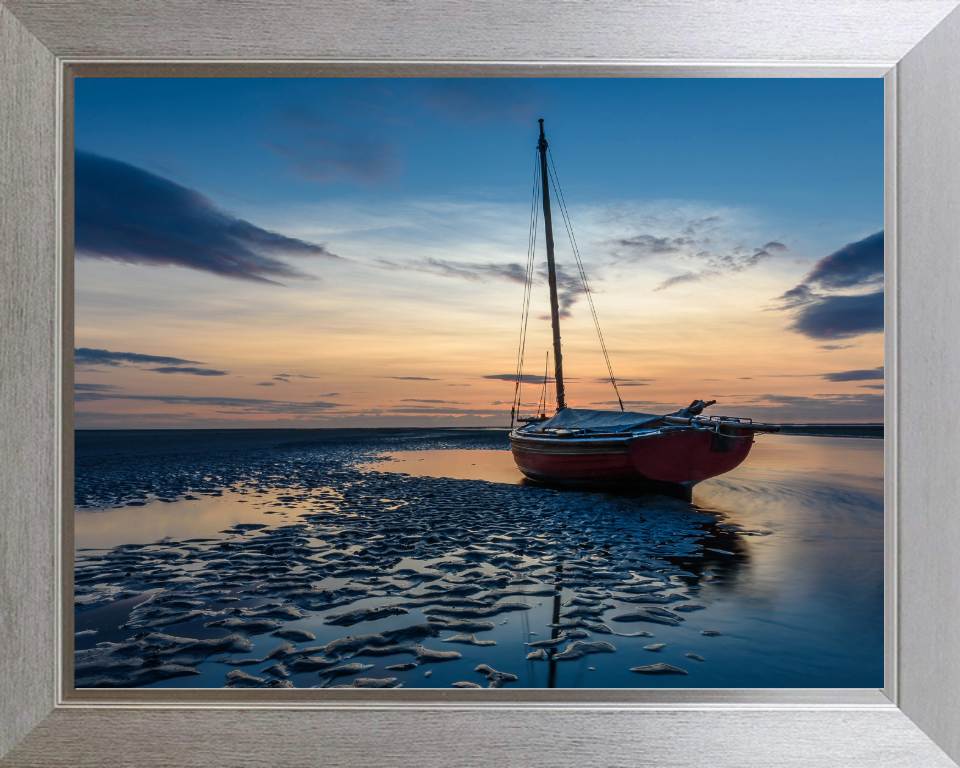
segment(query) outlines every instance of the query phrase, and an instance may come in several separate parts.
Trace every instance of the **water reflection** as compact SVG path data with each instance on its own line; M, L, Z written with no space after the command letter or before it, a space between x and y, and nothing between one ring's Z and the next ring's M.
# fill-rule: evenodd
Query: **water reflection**
M779 435L760 437L747 461L735 471L695 487L694 506L720 518L702 525L703 535L690 555L664 558L688 573L686 581L708 605L697 617L739 640L736 648L716 644L703 650L716 659L718 645L727 666L714 668L706 685L730 686L773 685L809 686L818 674L821 685L882 687L883 509L883 440ZM377 468L414 474L518 482L509 451L411 451L393 455ZM549 686L557 685L556 649L550 650ZM553 623L557 623L561 597L554 598ZM631 493L604 494L629 499Z
M77 547L118 548L79 555L77 563L78 626L86 632L76 647L96 653L97 641L133 643L136 633L154 628L184 638L224 638L231 627L270 623L310 635L308 656L375 666L361 675L400 681L407 687L447 687L473 681L478 664L518 676L515 687L879 687L882 683L882 441L774 436L761 438L744 467L696 487L693 505L653 495L570 491L522 486L508 450L411 451L355 468L364 446L334 454L321 445L265 455L263 468L244 468L246 486L171 504L147 499L144 505L76 514ZM197 660L191 677L139 681L155 687L219 687L235 660L264 686L271 680L308 688L324 682L321 672L290 669L288 678L261 674L281 639L251 631L246 652ZM401 670L396 657L362 649L354 656L334 651L345 637L388 638L413 624L433 631L416 646L395 645L416 662ZM628 670L656 662L685 669L687 676L635 675ZM557 640L540 661L529 660L530 642ZM594 651L607 644L616 651L577 656L568 650L578 642ZM86 662L87 684L97 684L97 657ZM453 649L456 663L427 663L429 659ZM494 644L463 639L463 633L480 632Z
M691 575L686 580L689 587L700 588L702 582L709 582L712 588L722 590L729 588L733 578L741 569L748 568L750 563L750 550L743 537L711 521L704 525L704 536L696 541L701 549L697 556L667 557L667 561L678 566Z
M512 484L526 484L526 479L518 469L510 451L475 449L395 451L385 454L377 461L360 465L361 471L389 472L399 472L418 477L431 477L476 480Z
M226 529L241 524L275 525L299 517L299 511L294 505L277 501L278 493L257 494L226 491L208 495L192 495L184 501L170 503L157 500L147 500L127 506L95 510L85 509L74 511L74 536L76 549L110 548L126 544L142 544L151 543L168 537L179 540L219 536Z

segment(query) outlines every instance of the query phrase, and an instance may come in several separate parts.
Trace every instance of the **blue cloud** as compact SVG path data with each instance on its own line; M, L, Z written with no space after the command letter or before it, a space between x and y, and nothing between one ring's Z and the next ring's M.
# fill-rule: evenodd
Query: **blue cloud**
M884 269L883 254L884 234L882 230L859 241L849 244L818 261L803 282L778 297L779 309L795 311L794 320L787 328L815 339L843 339L884 330L884 292L882 288L869 293L845 294L827 294L816 292L849 289L868 289L882 284Z
M496 374L494 375L485 375L481 378L488 379L512 382L516 382L517 378L516 374ZM543 375L531 374L522 374L522 383L542 384L544 379ZM548 383L552 383L556 380L552 377L548 377Z
M324 247L263 229L218 208L201 193L124 162L77 150L75 160L75 249L78 257L115 260L124 263L157 266L178 266L235 278L274 283L276 278L311 278L274 256L316 256L338 258Z
M128 352L116 352L102 349L76 348L74 352L74 362L77 370L93 370L89 366L98 365L116 367L155 365L159 367L140 368L144 370L165 374L187 374L201 376L224 376L230 372L206 368L199 368L194 366L205 364L199 361L189 360L167 356L159 356Z
M248 413L298 414L308 414L342 407L341 404L322 401L296 402L248 398L219 397L211 396L145 395L123 394L87 391L75 393L75 402L92 402L108 400L127 400L159 402L170 405L203 406L227 409L231 412Z
M127 352L115 352L102 349L84 348L75 348L74 353L74 361L76 365L103 365L115 367L125 365L151 364L158 365L176 365L203 364L198 361L166 356L159 356Z
M882 380L884 377L884 365L873 369L843 371L822 374L822 377L830 381L837 382L859 381L870 380Z
M842 248L818 261L814 268L805 279L805 283L817 285L823 289L834 289L856 287L882 282L884 271L884 232L880 231L854 243L847 244Z
M230 372L211 369L207 369L192 367L181 367L165 366L167 367L149 368L145 370L166 374L172 374L181 373L200 376L224 376Z
M75 392L84 392L107 393L120 388L115 385L101 384L95 384L75 383L74 388Z
M814 302L799 309L789 329L815 339L842 339L869 333L882 332L884 328L884 294L882 290L871 294L849 296L845 295L827 296L820 297Z
M869 423L882 422L884 401L883 394L858 393L856 394L819 394L811 396L799 396L767 394L752 396L738 403L737 407L742 414L753 418L781 422L796 422L839 421Z

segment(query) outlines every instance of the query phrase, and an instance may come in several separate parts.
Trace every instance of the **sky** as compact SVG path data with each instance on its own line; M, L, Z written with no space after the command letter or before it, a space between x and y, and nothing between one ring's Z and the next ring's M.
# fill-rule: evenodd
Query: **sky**
M627 410L666 414L701 398L719 401L707 412L774 423L883 421L883 82L877 79L110 79L77 79L75 91L75 404L78 429L154 428L508 426L516 381L539 119L544 118L547 140L615 376ZM578 408L619 409L554 190L553 208L567 405ZM542 213L538 223L523 369L522 414L535 412L552 343Z

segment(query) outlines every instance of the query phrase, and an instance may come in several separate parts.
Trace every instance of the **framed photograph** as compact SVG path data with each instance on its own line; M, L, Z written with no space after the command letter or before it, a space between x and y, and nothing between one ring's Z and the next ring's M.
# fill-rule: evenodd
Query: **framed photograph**
M829 12L731 4L721 18L686 3L621 9L500 8L503 24L468 37L476 7L420 18L385 6L375 35L355 7L264 8L224 39L220 6L53 9L38 1L0 5L4 157L3 279L4 460L3 612L9 626L0 750L12 764L292 764L318 760L348 764L551 763L694 765L708 752L719 765L954 765L960 750L952 720L960 689L948 646L960 626L954 592L957 576L949 387L956 365L951 252L960 146L953 130L960 94L949 74L960 49L956 2L892 3L881 20L857 3L829 3ZM789 42L768 32L772 19L793 29ZM534 53L555 37L563 57Z

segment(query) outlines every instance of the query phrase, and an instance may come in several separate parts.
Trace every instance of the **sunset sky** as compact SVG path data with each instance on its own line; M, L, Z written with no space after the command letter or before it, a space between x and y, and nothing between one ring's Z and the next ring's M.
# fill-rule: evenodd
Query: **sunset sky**
M665 414L699 398L719 400L707 413L776 422L883 421L883 82L878 79L543 79L539 80L231 79L83 79L76 81L76 428L127 428L508 425L514 388L537 136L542 117L615 374L628 410ZM553 208L563 315L562 334L568 406L618 408L560 215ZM541 381L551 339L541 216L524 373ZM523 399L532 413L541 385L528 382Z

